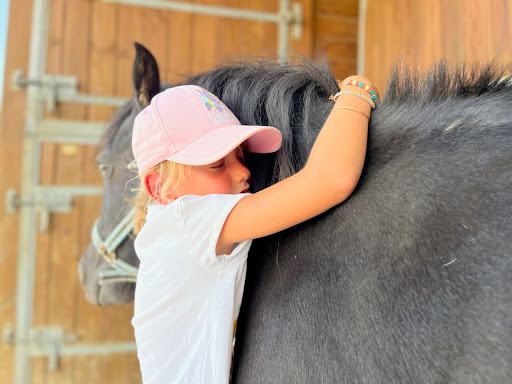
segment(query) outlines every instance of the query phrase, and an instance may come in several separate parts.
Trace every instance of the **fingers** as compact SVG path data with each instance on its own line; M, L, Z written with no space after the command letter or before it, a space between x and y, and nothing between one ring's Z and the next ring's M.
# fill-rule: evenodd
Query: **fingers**
M376 101L379 102L381 101L380 93L373 83L365 77L356 75L351 75L341 81L337 79L336 81L340 90L347 86L346 83L354 80L360 82L361 82L369 86L370 86L371 90L373 90L375 95L376 95L377 99Z

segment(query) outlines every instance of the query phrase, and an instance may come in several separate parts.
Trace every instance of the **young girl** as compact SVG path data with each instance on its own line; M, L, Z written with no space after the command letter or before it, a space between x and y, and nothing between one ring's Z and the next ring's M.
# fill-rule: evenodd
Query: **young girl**
M211 93L197 86L182 86L169 89L155 96L149 105L135 119L132 144L142 186L137 199L138 208L146 220L135 242L135 249L140 260L136 291L133 324L144 383L228 383L232 350L233 326L243 294L247 256L252 239L276 233L313 217L344 201L353 191L359 179L365 158L368 122L376 91L366 79L354 76L343 81L341 92L334 97L333 110L317 138L305 167L294 175L255 194L249 194L250 174L243 161L244 151L267 153L278 151L281 144L281 133L273 127L243 126L228 108Z

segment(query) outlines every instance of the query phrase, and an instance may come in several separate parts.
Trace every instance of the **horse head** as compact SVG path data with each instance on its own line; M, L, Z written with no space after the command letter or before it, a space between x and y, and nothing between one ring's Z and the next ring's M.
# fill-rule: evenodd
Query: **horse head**
M133 97L116 112L98 146L97 164L103 179L103 197L101 213L91 232L92 240L83 254L79 264L79 276L87 300L93 304L102 305L122 304L133 301L137 269L139 262L134 250L133 217L133 205L129 202L133 189L137 186L136 167L131 145L132 129L135 116L150 103L152 97L160 91L160 83L158 67L153 55L142 45L135 43L136 55L133 68L133 80L134 88Z

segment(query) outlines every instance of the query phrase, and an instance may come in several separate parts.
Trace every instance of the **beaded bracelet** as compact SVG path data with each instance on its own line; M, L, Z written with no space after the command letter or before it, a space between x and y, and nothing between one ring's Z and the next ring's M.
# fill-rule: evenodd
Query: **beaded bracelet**
M366 101L370 104L371 108L374 109L376 105L370 98L358 92L354 91L349 91L343 90L333 95L330 96L329 99L335 101L337 100L339 96L345 95L349 95L358 97Z
M375 101L376 101L377 97L375 94L374 90L372 90L370 86L362 82L360 82L356 80L352 80L345 83L345 85L350 85L359 87L363 89L370 94L372 100Z

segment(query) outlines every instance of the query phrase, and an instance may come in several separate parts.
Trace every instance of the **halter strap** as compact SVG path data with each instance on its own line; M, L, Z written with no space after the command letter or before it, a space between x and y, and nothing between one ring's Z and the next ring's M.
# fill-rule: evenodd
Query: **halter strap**
M91 231L91 236L92 242L97 252L112 266L112 270L99 271L99 286L107 284L122 282L136 282L138 272L138 268L127 263L117 257L116 251L119 246L134 228L133 221L137 209L134 206L123 218L104 241L101 236L98 229L98 219L95 223ZM137 169L137 164L134 158L127 166L128 169Z
M91 231L91 238L96 250L113 268L113 270L100 271L99 276L99 285L102 285L119 282L135 282L137 277L138 269L122 260L117 257L116 250L119 245L128 235L133 229L133 219L137 208L134 208L127 213L110 234L104 242L98 230L98 219L95 223Z

